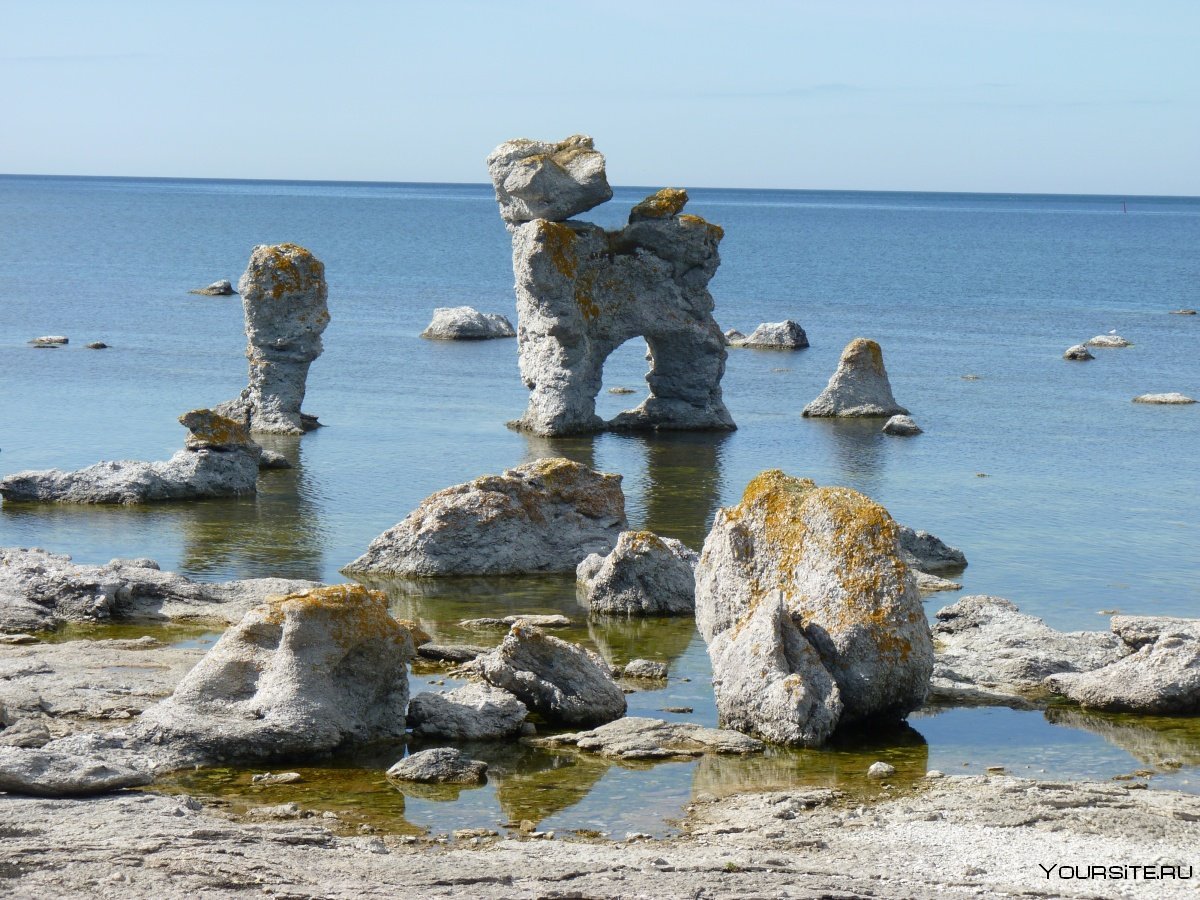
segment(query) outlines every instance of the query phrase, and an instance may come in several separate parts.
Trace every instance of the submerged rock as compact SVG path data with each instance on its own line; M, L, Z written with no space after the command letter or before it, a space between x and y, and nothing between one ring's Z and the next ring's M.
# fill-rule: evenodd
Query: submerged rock
M256 245L238 287L243 301L250 381L239 397L218 407L219 412L243 422L254 432L298 435L319 426L315 417L301 412L310 365L323 352L321 335L330 321L324 265L306 249L294 244Z
M764 746L762 742L736 731L703 727L688 723L678 723L643 717L624 717L590 731L562 734L530 740L534 745L552 747L571 746L606 757L631 760L702 756L707 753L745 755L763 752Z
M760 349L796 350L809 347L809 343L804 329L797 323L790 319L775 323L761 323L748 337L732 329L725 334L730 346Z
M235 291L230 281L226 279L222 279L214 282L203 288L189 290L189 294L194 294L210 296L222 296L233 295Z
M1112 334L1095 336L1086 342L1086 346L1109 348L1121 348L1131 346L1131 342L1118 335Z
M154 776L147 771L136 770L114 762L44 749L34 749L0 746L0 791L40 797L76 797L91 796L150 783Z
M1193 404L1198 401L1181 393L1177 392L1171 392L1169 393L1153 393L1140 395L1134 398L1132 402L1148 404L1175 405L1184 405Z
M349 564L344 571L421 576L571 572L588 553L609 551L626 524L620 475L600 473L567 459L540 459L495 475L489 475L436 492L424 500L407 518L375 539L363 555Z
M481 784L486 782L487 762L471 759L455 748L442 747L410 754L387 770L387 776L392 779L422 783Z
M821 743L838 724L876 717L900 718L923 703L933 662L933 645L916 586L899 550L899 529L884 508L851 489L820 487L772 469L751 480L738 506L719 510L696 572L697 625L709 646L722 722L772 740L807 745Z
M626 531L621 533L613 550L606 557L595 553L582 561L576 571L581 596L594 614L647 616L692 615L695 603L695 567L699 556L678 540L660 537L649 531Z
M908 415L895 415L888 419L882 429L883 433L898 436L910 436L922 433L923 429Z
M129 504L245 495L255 493L261 449L237 422L204 409L187 412L179 421L190 429L184 448L165 462L107 461L76 471L48 470L19 472L0 479L0 495L7 501L51 502L93 504Z
M1087 348L1086 344L1078 344L1070 347L1063 353L1063 358L1067 360L1084 361L1093 360L1095 357Z
M408 721L415 735L461 741L495 740L516 735L521 731L528 711L526 705L509 691L487 684L469 683L444 694L425 692L413 696L408 709Z
M501 144L488 157L487 164L502 218L511 227L539 218L554 221L564 220L595 207L613 197L607 181L604 156L595 150L592 138L584 135L574 135L559 142L546 142L524 139L514 139Z
M808 417L888 417L907 414L908 410L900 406L895 401L884 365L882 351L877 342L857 337L847 345L840 358L837 369L822 393L804 408L802 415Z
M531 710L550 722L566 724L600 724L623 716L626 709L625 695L611 676L607 665L592 652L547 634L535 627L516 624L499 646L464 666L462 672L479 676L489 683L512 693Z
M481 313L468 305L450 308L435 308L431 322L421 334L422 338L433 340L479 340L514 337L517 333L507 318L498 314Z

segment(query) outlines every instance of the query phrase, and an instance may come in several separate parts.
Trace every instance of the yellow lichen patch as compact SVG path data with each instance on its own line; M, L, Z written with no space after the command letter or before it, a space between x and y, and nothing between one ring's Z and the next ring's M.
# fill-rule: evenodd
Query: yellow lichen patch
M714 223L709 222L701 217L689 214L683 214L678 217L680 222L692 226L698 226L703 227L719 241L724 237L724 229L720 226Z
M600 308L594 299L596 269L588 268L581 273L576 281L574 297L576 302L585 321L592 321L600 315Z
M264 246L257 251L252 262L257 262L261 270L270 270L272 283L269 289L272 298L278 300L286 293L307 291L324 277L324 266L307 249L292 243L284 243L277 245Z
M569 279L575 279L578 269L578 262L575 249L576 235L568 226L546 220L538 220L538 236L550 255L551 262L562 276Z
M630 221L636 221L640 219L652 219L665 218L677 215L684 207L688 201L688 196L685 190L672 188L664 188L635 205L630 214Z
M207 445L220 446L246 445L251 442L250 434L243 424L205 408L190 411L180 416L178 421L188 429L190 433L187 439L187 446L191 447Z
M410 633L399 625L388 613L387 596L379 591L371 590L359 584L348 583L268 598L266 602L267 611L264 620L268 624L283 625L290 616L309 617L315 614L324 617L324 625L333 641L339 646L348 648L369 640L390 640L403 644L412 640Z
M657 535L650 531L643 530L630 533L628 540L632 550L639 553L653 550L666 552L668 549L664 541Z
M856 338L849 343L844 350L841 357L841 362L867 362L876 373L882 375L884 371L884 366L881 346L873 340L862 338Z

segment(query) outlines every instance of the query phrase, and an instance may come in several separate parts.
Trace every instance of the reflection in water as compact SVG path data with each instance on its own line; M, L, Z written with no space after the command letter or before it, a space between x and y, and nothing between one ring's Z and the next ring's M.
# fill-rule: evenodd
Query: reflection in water
M642 493L644 509L643 527L660 535L677 538L694 549L700 550L720 501L722 486L722 450L730 435L726 432L660 432L654 434L629 436L628 440L640 442L644 448L646 467Z
M869 496L878 496L884 491L883 474L888 454L884 452L885 442L890 439L881 431L886 418L814 418L805 420L805 425L812 428L830 448L829 456L837 465L840 474L834 484L850 486Z
M694 619L690 617L650 618L634 617L606 617L593 617L588 620L588 631L590 639L604 659L610 664L623 665L636 658L656 660L668 664L683 655L697 635Z
M496 797L502 811L509 821L531 820L536 824L547 818L574 806L586 797L614 763L591 754L551 751L520 744L500 746L503 752L477 757L489 762L489 778L496 781Z
M518 464L522 464L542 458L555 457L563 457L593 469L596 469L595 451L596 435L583 435L563 437L544 437L525 432L521 432L527 444L525 454Z
M1160 766L1169 759L1186 766L1200 765L1200 717L1164 716L1150 716L1086 711L1075 707L1053 706L1045 710L1045 718L1053 724L1087 731L1101 737L1109 743L1124 750L1137 760L1147 765Z

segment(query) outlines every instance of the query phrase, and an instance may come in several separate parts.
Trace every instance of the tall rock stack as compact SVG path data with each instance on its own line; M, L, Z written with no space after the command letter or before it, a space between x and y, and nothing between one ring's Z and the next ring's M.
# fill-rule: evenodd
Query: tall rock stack
M501 215L512 235L518 314L519 361L522 378L532 395L525 413L514 426L548 436L605 430L730 430L736 427L723 402L720 385L726 358L723 336L713 317L714 300L706 287L719 266L718 248L723 229L696 216L681 214L688 197L683 190L663 189L635 206L624 229L609 231L572 217L612 197L606 178L604 157L594 149L591 138L577 135L555 144L520 139L504 143L489 156L488 165ZM641 405L606 422L595 414L595 398L600 389L604 361L622 342L643 336L650 349L649 395Z
M322 352L321 336L330 321L323 264L306 249L293 243L256 246L238 286L242 297L248 343L249 382L238 398L218 407L218 412L244 422L254 432L298 435L318 427L317 417L301 412L309 366Z

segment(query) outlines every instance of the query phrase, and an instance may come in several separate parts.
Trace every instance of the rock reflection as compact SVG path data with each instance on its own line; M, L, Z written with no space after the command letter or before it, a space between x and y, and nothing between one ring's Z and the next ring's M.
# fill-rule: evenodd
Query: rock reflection
M485 755L476 756L489 762L488 777L496 782L496 796L501 808L510 821L517 822L527 819L536 824L579 803L588 795L614 763L591 754L550 751L521 744L496 746Z
M697 635L695 621L690 617L644 618L610 617L594 617L588 620L588 635L598 651L609 664L623 665L633 659L641 658L670 663L682 656Z
M1200 765L1200 717L1145 716L1088 711L1073 707L1053 706L1045 710L1045 718L1053 724L1087 731L1100 737L1110 744L1127 752L1145 765L1160 766L1169 761L1188 766Z
M804 425L813 429L832 448L828 455L838 466L839 476L832 482L852 487L870 496L876 496L882 492L882 477L888 454L884 452L886 441L891 440L881 430L886 419L880 418L830 418L826 419L806 419Z
M526 452L517 465L548 457L563 457L593 469L596 468L595 450L596 444L596 435L587 435L560 437L544 437L525 432L521 432L526 442Z
M723 448L731 436L727 433L697 432L662 432L651 435L632 436L627 439L643 444L646 467L642 485L643 527L658 534L678 539L697 551L701 548L721 499Z

